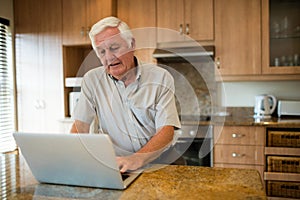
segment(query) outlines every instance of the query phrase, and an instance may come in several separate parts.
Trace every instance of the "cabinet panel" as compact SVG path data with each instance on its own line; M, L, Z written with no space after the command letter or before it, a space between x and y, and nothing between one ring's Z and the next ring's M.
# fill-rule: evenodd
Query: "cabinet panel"
M86 0L62 0L63 10L63 43L66 44L81 44L86 42L87 41L86 26L85 28L87 18L86 13L86 8L87 4Z
M15 23L16 45L16 69L18 105L18 130L29 132L59 132L59 124L58 120L63 116L62 79L62 67L61 34L62 30L61 13L61 0L54 0L50 1L44 0L15 0L14 4L16 24ZM32 23L32 19L35 19L35 23Z
M102 18L108 16L115 15L115 5L114 0L62 0L63 4L63 44L68 45L75 45L90 44L90 40L88 34L90 29L92 25Z
M218 144L229 144L246 145L250 145L263 146L265 143L265 128L261 127L251 126L253 127L245 126L232 126L228 127L224 127L221 134L219 134L222 127L215 127L214 141Z
M182 0L161 0L157 1L157 27L162 28L171 29L172 34L160 34L160 32L158 32L158 42L180 41L185 39L184 38L183 34L184 24L184 9L183 11L184 5L184 1ZM172 31L176 31L176 33L174 32Z
M260 0L226 0L228 1L220 0L215 0L215 35L216 57L217 67L222 75L252 75L261 73L261 9Z
M118 0L117 5L117 16L122 20L128 24L128 25L131 29L147 27L155 27L156 25L156 1L154 0Z
M215 163L221 163L242 164L251 164L256 165L254 164L264 165L264 147L262 146L256 146L236 145L215 145L214 149L214 153Z
M144 63L152 63L156 61L152 58L152 54L156 46L156 28L155 30L156 24L156 0L118 0L117 6L117 16L122 20L128 24L132 31L135 38L136 44L136 49L135 54L138 58L138 59Z
M101 19L105 17L112 16L116 15L116 5L115 0L87 0L86 15L87 16L86 29L89 31L92 26Z
M214 38L214 27L213 6L213 0L185 0L185 28L189 28L189 33L185 33L196 40L213 40Z
M168 34L158 33L158 42L184 41L188 41L191 38L195 40L212 40L214 36L213 35L213 0L161 0L157 2L157 26L161 28L165 28L173 30L172 33Z

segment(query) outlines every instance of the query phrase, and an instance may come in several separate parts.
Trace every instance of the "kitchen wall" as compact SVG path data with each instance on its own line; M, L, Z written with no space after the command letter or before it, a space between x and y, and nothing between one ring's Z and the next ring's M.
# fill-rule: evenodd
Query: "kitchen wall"
M223 88L219 83L218 88L218 101L221 106L232 107L254 107L254 102L255 95L262 94L272 94L279 99L300 100L300 81L275 81L259 82L227 82L223 83Z

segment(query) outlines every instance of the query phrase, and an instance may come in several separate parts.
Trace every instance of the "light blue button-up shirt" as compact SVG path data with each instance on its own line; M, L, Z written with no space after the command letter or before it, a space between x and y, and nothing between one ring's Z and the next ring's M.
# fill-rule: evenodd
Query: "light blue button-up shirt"
M99 122L98 127L99 133L104 133L109 134L114 145L117 155L127 155L137 151L144 146L159 129L164 126L169 125L180 128L180 124L176 108L174 95L175 91L173 78L168 71L153 64L147 64L145 65L139 64L137 68L136 80L125 88L124 82L116 80L107 74L104 67L99 67L87 72L83 78L81 89L81 95L72 115L72 118L90 124L96 116Z

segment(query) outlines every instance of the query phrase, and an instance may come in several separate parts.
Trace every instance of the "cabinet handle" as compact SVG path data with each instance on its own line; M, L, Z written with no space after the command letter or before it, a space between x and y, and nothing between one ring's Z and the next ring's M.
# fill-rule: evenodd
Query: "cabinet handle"
M233 133L232 136L232 138L240 138L245 136L246 135L242 134Z
M87 27L86 31L86 35L89 36L90 28L91 27Z
M215 65L217 66L217 70L218 69L222 68L220 66L220 59L221 58L217 57L215 59Z
M179 29L180 35L184 34L183 33L183 26L184 25L180 24Z
M46 108L46 104L44 100L38 99L35 101L34 107L37 109L45 109Z
M186 24L186 34L189 35L189 24Z
M83 27L81 27L80 33L81 37L84 37L85 33L85 28Z
M233 152L232 155L233 158L236 158L245 156L245 154L239 154L235 152Z

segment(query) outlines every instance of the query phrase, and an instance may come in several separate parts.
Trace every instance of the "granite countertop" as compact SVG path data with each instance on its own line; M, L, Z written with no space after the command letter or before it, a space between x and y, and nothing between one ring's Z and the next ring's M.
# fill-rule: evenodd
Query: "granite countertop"
M184 125L197 125L195 124L204 125L215 125L236 126L258 126L281 127L300 127L300 116L294 117L289 117L285 116L280 118L273 116L270 118L254 118L253 115L254 117L253 107L229 107L227 108L226 109L226 115L222 116L216 115L211 116L211 120L210 121L188 120L182 121L180 122Z
M189 166L178 166L174 165L166 166L160 166L156 168L149 169L141 175L125 190L114 190L94 188L67 186L63 185L43 184L37 182L32 175L23 157L16 154L5 155L0 153L1 187L1 199L16 199L20 200L27 199L116 199L203 199L207 200L212 199L266 199L266 195L258 172L256 170L248 169L212 168L207 167Z

